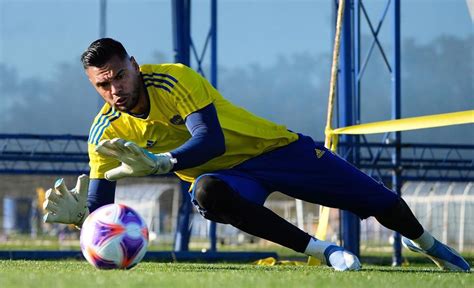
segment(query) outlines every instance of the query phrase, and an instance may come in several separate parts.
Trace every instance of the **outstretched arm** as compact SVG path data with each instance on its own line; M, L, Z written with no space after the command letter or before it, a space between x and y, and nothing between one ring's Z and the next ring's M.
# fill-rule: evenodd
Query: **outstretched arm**
M220 126L214 106L211 104L203 108L188 115L186 122L192 136L184 145L171 152L154 154L132 142L117 138L110 140L103 140L95 148L96 152L104 156L114 158L121 162L120 166L105 172L105 178L112 181L131 176L144 176L156 174L165 174L169 172L192 167L202 164L225 152L225 143L222 129Z
M225 151L225 141L223 132L218 119L216 110L213 104L211 104L187 116L185 122L188 129L192 136L190 139L181 146L170 152L173 157L177 159L177 163L173 167L173 171L181 170L197 166L207 162L216 157L222 155Z
M180 170L196 166L206 162L224 153L225 151L225 143L224 138L214 105L211 104L191 114L186 119L186 125L192 136L186 143L171 152L172 156L177 159L177 163L173 167L172 171ZM109 204L114 203L116 185L116 181L110 181L106 179L90 179L87 201L87 205L90 213L102 206Z

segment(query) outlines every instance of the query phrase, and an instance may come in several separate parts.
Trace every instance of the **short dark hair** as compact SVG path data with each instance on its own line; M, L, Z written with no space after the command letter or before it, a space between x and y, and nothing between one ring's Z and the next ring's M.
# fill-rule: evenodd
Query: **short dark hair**
M126 59L124 58L129 57L127 52L121 43L113 39L109 38L101 38L91 43L87 50L82 54L81 59L84 69L86 69L89 67L101 67L110 60L113 56L117 56L121 59Z

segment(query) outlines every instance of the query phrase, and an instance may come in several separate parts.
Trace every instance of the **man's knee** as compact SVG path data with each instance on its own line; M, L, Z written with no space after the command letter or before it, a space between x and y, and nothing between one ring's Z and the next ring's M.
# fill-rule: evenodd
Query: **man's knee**
M391 219L395 217L395 218L400 216L398 215L405 215L406 213L411 211L410 209L404 200L400 197L399 196L395 202L389 207L382 212L377 215L373 215L377 218L387 218Z
M235 198L235 192L223 181L215 177L211 176L202 176L196 184L195 191L195 199L198 203L200 207L212 213L217 213L228 210L232 202Z

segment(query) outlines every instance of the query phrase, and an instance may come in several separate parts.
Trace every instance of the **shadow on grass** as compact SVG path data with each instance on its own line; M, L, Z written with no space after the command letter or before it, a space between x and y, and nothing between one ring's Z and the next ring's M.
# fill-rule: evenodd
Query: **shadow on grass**
M433 269L429 268L406 267L387 267L379 266L381 267L374 266L376 267L373 266L366 268L363 266L361 271L368 272L388 272L392 273L396 272L407 273L414 273L418 274L422 273L431 274L454 274L452 273L459 274L470 274L470 273L454 271L436 270L438 269L434 267Z
M378 256L368 256L364 255L360 257L360 258L363 263L371 264L372 265L391 266L392 261L392 257L390 255ZM416 255L414 256L403 256L403 262L407 263L416 264L433 264L433 262L428 258L420 255ZM471 263L471 267L474 262L474 257L468 256L470 257L464 257L464 259L469 263Z

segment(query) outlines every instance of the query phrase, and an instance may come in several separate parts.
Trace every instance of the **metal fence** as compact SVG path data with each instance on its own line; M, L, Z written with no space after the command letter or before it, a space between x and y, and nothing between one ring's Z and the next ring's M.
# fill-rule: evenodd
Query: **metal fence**
M473 182L435 182L409 181L404 184L402 190L403 197L414 213L426 230L433 234L436 238L461 252L474 251L474 191ZM392 240L392 231L382 227L374 218L370 218L362 222L361 229L361 245L368 249L375 247L389 247Z

